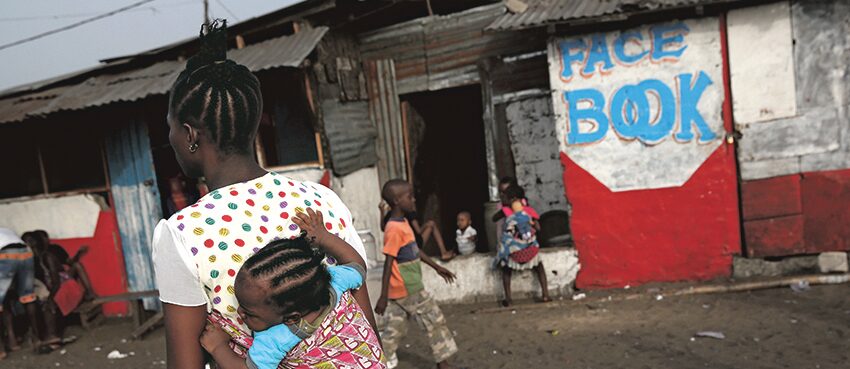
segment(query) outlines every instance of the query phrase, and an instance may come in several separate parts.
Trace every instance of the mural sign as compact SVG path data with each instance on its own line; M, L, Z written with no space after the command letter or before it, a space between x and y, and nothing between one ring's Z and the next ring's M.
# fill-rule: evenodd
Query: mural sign
M643 26L635 29L554 39L548 45L549 70L554 108L559 133L561 150L573 161L591 174L613 192L682 186L721 143L725 135L722 116L723 86L719 23L716 17Z

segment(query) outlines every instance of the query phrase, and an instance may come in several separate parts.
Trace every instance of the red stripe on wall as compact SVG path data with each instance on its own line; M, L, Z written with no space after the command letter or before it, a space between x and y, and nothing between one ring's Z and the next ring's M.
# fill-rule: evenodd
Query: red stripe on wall
M571 228L579 255L581 266L576 283L579 288L604 288L663 281L704 280L730 275L732 255L740 252L740 231L733 146L724 144L715 151L685 185L674 188L620 192L614 193L562 153L561 160L565 167L564 179L567 186L567 196L572 207Z
M61 246L72 256L84 245L89 245L89 252L81 258L81 262L90 278L93 288L98 295L113 295L127 292L127 282L122 249L114 212L110 211L100 211L94 236L89 238L54 239L50 241ZM108 316L127 315L128 311L128 303L119 302L104 304L104 314Z

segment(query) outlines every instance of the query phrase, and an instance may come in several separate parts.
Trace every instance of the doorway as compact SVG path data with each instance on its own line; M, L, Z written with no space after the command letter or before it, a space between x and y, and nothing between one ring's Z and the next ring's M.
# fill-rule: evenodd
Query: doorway
M413 179L420 221L433 220L440 229L447 247L456 249L455 235L457 213L468 210L472 216L472 225L478 232L477 251L487 251L487 242L485 228L484 204L489 200L481 89L479 85L463 87L405 95L401 97L406 106L405 120L410 137L410 161L413 165ZM428 255L440 254L433 241L421 246Z

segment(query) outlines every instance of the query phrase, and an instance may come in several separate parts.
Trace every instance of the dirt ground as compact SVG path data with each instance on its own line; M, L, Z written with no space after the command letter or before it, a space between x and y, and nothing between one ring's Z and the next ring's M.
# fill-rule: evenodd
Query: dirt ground
M794 292L786 288L743 293L670 297L659 300L650 298L628 301L592 302L609 292L597 292L580 302L563 302L542 308L529 302L519 302L514 310L506 309L492 312L494 304L444 306L449 326L455 333L460 351L452 361L459 366L471 368L785 368L848 368L850 362L850 285L812 287L809 291ZM131 369L164 367L164 331L160 328L141 341L122 341L132 329L129 321L110 321L89 333L73 327L70 333L80 336L79 340L60 351L45 355L33 355L28 350L12 353L7 360L0 362L0 368L43 368L70 367ZM399 351L400 369L433 368L425 334L413 326ZM698 331L715 331L724 333L725 339L693 338ZM117 360L107 360L106 355L114 349L133 355Z

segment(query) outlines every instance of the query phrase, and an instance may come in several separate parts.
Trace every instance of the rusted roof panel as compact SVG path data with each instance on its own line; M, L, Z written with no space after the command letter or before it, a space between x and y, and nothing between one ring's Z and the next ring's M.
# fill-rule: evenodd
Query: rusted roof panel
M0 100L0 123L13 122L66 110L79 110L119 102L128 102L140 100L149 96L167 93L179 73L183 70L185 62L173 60L160 62L147 67L116 74L94 76L79 84L52 89L41 93L18 96ZM229 58L247 67L254 72L281 67L298 67L328 31L327 26L304 30L296 34L272 39L236 50L229 51Z
M619 14L625 15L633 13L692 6L735 2L732 0L514 0L528 5L523 12L514 13L510 12L506 13L487 26L487 30L515 30L531 28L560 23L586 18L595 18L603 16L611 16Z
M505 33L485 32L484 28L505 12L503 4L492 4L444 16L434 16L417 19L358 35L361 48L361 54L364 60L394 59L398 92L402 94L421 91L434 90L476 83L479 78L477 63L491 56L502 56L526 52L545 44L545 35L540 33L518 32Z

